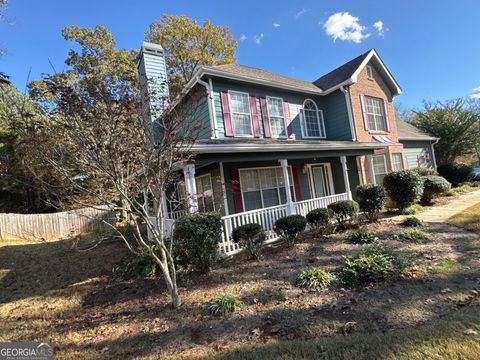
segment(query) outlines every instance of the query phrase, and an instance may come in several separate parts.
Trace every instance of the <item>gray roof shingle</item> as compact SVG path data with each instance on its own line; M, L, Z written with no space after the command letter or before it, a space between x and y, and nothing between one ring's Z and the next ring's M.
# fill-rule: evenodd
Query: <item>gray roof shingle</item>
M424 132L413 125L406 122L398 120L397 123L397 131L399 140L436 140L437 138L429 134Z

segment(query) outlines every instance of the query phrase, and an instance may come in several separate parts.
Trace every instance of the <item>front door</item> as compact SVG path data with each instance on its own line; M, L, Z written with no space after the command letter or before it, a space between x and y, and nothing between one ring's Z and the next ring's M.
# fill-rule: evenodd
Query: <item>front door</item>
M313 198L323 197L328 196L333 194L333 186L330 165L328 162L323 164L316 164L310 165L310 175L311 193Z

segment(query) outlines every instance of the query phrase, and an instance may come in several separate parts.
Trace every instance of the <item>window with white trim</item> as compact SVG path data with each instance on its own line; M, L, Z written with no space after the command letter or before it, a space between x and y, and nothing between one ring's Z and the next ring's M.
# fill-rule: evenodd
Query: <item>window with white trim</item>
M198 206L198 211L202 213L205 212L215 211L213 191L212 181L210 173L204 175L198 176L195 178L197 194Z
M281 167L270 167L266 168L239 169L240 181L243 203L245 211L268 207L286 203L286 195L285 184L283 175L283 171ZM290 189L293 199L294 197L294 193L291 169L290 167L289 170Z
M271 133L272 137L287 137L286 130L285 118L283 104L283 99L274 97L267 97L266 100L267 104L268 114L270 122Z
M403 168L403 157L402 153L393 153L392 156L392 170L395 171L402 170Z
M233 91L229 91L230 101L230 107L232 122L234 136L253 136L252 123L250 111L249 99L249 95L245 93Z
M385 155L375 155L377 156L372 156L371 164L372 164L373 175L375 184L379 184L380 186L383 182L383 179L387 173L387 170L386 159Z
M315 102L310 99L306 99L303 104L303 108L302 112L303 114L302 118L304 134L302 135L306 138L324 138L326 137L324 124L323 113L321 110L319 110Z
M386 124L383 104L383 100L378 98L370 97L365 96L365 104L366 108L365 110L367 114L368 120L369 129L375 131L386 131Z

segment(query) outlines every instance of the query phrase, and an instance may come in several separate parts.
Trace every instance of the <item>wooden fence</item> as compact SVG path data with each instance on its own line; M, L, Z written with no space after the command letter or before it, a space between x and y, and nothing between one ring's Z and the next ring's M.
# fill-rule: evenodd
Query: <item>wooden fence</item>
M51 240L58 239L91 231L93 229L106 226L102 221L103 220L113 224L116 220L114 211L106 207L100 207L98 208L86 208L75 210L55 213L43 214L24 214L0 213L0 240L13 239L44 240Z

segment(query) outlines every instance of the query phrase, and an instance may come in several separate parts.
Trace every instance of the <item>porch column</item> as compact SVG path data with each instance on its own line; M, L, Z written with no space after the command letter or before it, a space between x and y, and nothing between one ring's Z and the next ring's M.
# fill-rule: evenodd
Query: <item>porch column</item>
M224 204L224 211L225 215L229 215L228 202L226 191L225 178L224 173L223 162L220 162L219 164L221 181L223 198Z
M286 189L286 202L288 207L287 210L289 215L292 215L296 213L292 198L290 189L291 187L289 176L288 160L284 159L279 160L279 161L281 165L283 173L285 187Z
M349 200L353 199L352 198L352 194L351 192L350 185L348 176L348 172L347 161L346 156L341 156L340 158L342 166L344 181L345 186L345 190L347 194Z
M194 213L198 211L198 203L196 186L195 179L195 163L187 163L183 168L187 199L188 209L189 213Z

